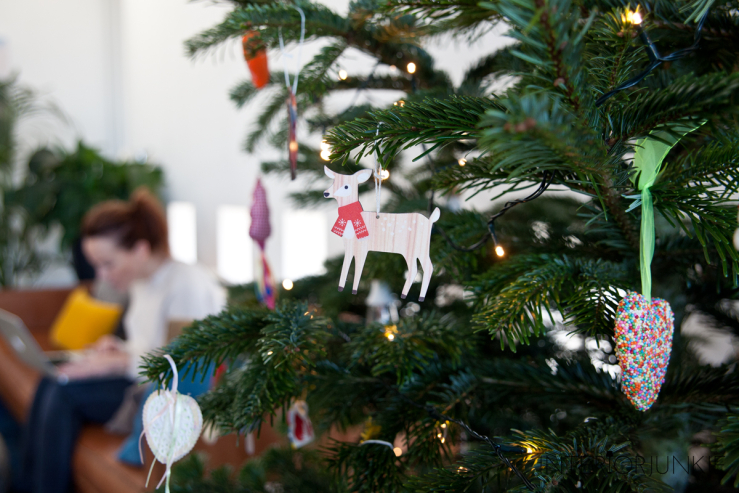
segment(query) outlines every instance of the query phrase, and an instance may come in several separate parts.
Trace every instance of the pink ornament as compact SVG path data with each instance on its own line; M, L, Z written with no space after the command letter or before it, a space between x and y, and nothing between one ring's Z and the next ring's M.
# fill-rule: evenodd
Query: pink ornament
M270 309L274 309L276 302L276 295L275 284L265 252L265 244L267 239L271 233L271 229L269 217L269 209L266 197L266 192L258 178L253 195L253 202L251 210L251 224L249 232L250 237L259 245L260 249L259 259L255 266L255 288L258 299Z
M251 211L251 225L249 231L250 237L259 245L261 249L265 249L265 242L271 233L270 216L269 208L266 197L266 191L258 178L253 194L253 201Z

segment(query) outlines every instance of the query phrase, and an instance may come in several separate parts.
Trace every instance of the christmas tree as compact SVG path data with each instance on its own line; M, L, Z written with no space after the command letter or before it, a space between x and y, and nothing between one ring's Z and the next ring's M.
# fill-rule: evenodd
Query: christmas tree
M173 490L191 491L218 483L225 491L274 491L262 479L270 472L284 491L732 491L737 484L739 376L731 362L715 367L702 364L680 331L688 317L730 334L739 329L735 300L739 257L730 240L736 228L739 2L726 0L650 0L639 4L619 0L371 0L353 2L345 16L320 4L237 1L223 23L187 41L192 56L245 36L245 53L263 48L295 51L302 36L325 45L301 70L296 100L301 127L325 134L334 173L350 174L380 164L391 176L382 182L382 212L442 212L430 236L434 272L425 302L402 301L398 321L367 322L364 302L372 279L399 290L407 266L399 255L370 253L357 295L337 291L341 258L327 262L327 274L297 281L272 312L258 305L244 290L239 301L219 315L197 322L165 349L180 366L228 362L230 370L218 386L199 400L205 418L227 433L257 430L300 398L308 402L314 428L363 428L362 439L332 442L316 456L313 450L305 461L305 484L297 480L292 456L300 451L264 457L262 465L251 465L237 482L204 478L196 461ZM645 332L657 328L646 312L627 312L624 300L640 292L667 300L674 314L674 336L666 327L669 316L662 318L662 356L670 361L662 387L659 373L635 381L623 335L624 314L642 313ZM423 43L442 34L470 40L503 21L513 43L482 58L455 87L444 69L436 66ZM270 98L259 110L258 126L246 139L247 150L264 140L288 152L289 122L284 104L291 90L275 70L266 89ZM327 184L319 149L299 142L298 176L315 178L315 189L292 197L305 208L322 202ZM326 111L325 99L338 91L405 90L405 96L387 108L353 104L341 112ZM377 61L369 75L347 74L340 59L348 50L359 50ZM144 372L152 380L169 380L169 364L160 355L151 355ZM488 212L459 208L458 193L475 194L492 199ZM645 155L660 146L667 158L654 161L654 180L643 186ZM259 92L250 81L236 87L230 97L239 105L247 104ZM290 160L262 164L265 172L289 173ZM636 346L647 345L647 333L630 333ZM492 94L491 84L508 80L506 90ZM645 258L654 231L654 259ZM360 186L360 194L371 191L374 179ZM642 364L661 367L657 357Z

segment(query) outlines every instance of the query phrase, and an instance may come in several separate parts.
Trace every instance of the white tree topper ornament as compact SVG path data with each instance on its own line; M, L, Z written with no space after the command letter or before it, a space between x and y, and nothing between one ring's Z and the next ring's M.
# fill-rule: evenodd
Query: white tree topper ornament
M203 425L202 413L196 401L192 397L180 394L177 390L178 384L178 372L175 364L171 356L165 355L173 370L173 378L171 390L163 390L152 393L148 398L143 409L143 431L139 441L139 451L143 463L143 453L141 449L141 438L145 435L148 444L158 461L166 465L166 471L156 488L159 488L166 477L166 484L165 491L169 493L169 481L171 473L171 465L189 453L196 443L201 433ZM155 462L153 460L147 481L147 486Z
M419 301L424 301L433 270L433 266L429 255L431 227L440 218L440 211L437 206L429 218L417 213L392 214L369 211L364 211L358 199L358 185L368 180L373 174L373 170L365 169L350 175L337 174L324 165L325 174L335 181L324 193L324 198L336 198L339 208L339 216L331 231L344 239L345 255L338 290L343 291L352 257L355 261L355 271L352 293L356 295L365 260L369 251L396 253L403 255L408 266L408 277L402 291L401 298L405 299L411 285L417 274L417 261L420 261L423 271L423 277Z

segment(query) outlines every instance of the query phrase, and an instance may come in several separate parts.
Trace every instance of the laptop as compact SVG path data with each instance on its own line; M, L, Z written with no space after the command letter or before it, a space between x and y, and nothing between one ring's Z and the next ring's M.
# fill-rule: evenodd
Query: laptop
M18 316L4 310L0 309L0 333L24 363L48 375L57 376L56 366L82 358L85 351L54 351L44 352L23 322Z

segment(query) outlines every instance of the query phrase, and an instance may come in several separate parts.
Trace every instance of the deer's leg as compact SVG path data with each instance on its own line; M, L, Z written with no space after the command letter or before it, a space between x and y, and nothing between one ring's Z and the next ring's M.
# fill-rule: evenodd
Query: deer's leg
M360 280L363 268L368 252L366 248L359 247L355 253L355 272L353 282L353 287L352 294L356 294Z
M345 254L340 277L338 290L339 292L343 291L351 262L353 256L353 252L350 245L345 244Z
M425 298L427 290L433 270L433 266L429 256L427 256L422 263L423 275L421 290L419 298L419 302L423 302Z
M415 257L410 258L406 258L408 269L408 276L405 284L402 291L401 299L405 299L410 288L417 274L417 262Z

